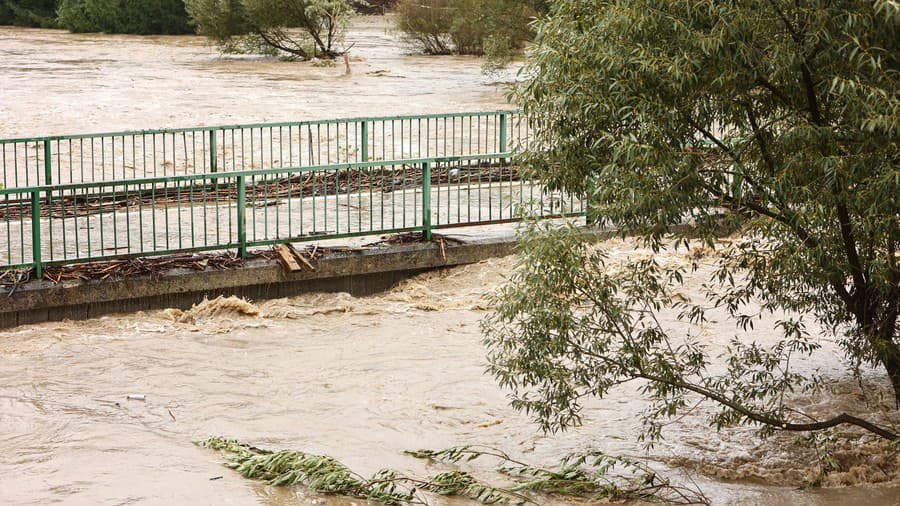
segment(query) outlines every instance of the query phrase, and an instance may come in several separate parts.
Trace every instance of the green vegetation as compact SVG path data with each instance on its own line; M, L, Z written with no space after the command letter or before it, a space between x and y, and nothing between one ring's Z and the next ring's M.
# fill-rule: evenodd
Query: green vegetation
M534 35L529 23L547 9L546 2L518 0L400 0L396 8L398 29L415 48L428 54L462 54L504 56L523 47Z
M651 443L660 437L663 423L688 411L699 399L716 406L709 422L717 428L746 422L766 430L815 431L849 423L886 439L896 439L898 430L876 425L868 415L802 414L791 397L819 388L814 364L798 369L828 339L840 344L843 358L857 376L870 366L892 385L894 398L900 404L900 146L900 95L898 89L900 42L900 5L888 0L739 1L558 0L541 23L524 73L531 78L516 91L540 147L522 157L548 187L588 195L591 220L615 225L657 251L670 246L687 247L689 237L673 226L690 221L697 223L691 234L715 250L715 273L698 301L684 299L682 279L689 267L667 266L650 259L607 270L605 254L565 229L534 225L522 236L518 270L496 299L496 313L483 322L492 374L514 393L514 407L534 415L544 429L553 431L577 425L584 397L603 397L623 383L635 383L651 405L645 415L643 437ZM659 323L657 313L667 309L687 323L703 324L712 309L734 323L737 336L727 349L711 349L701 337ZM777 344L757 344L753 337L761 315L775 313ZM727 245L718 241L722 227L742 233Z
M9 25L33 27L52 28L56 26L56 0L0 0L0 25Z
M200 34L208 36L227 50L281 52L303 59L315 57L332 58L342 53L339 48L353 10L352 2L346 0L186 0L185 5Z
M438 451L424 450L406 453L415 457L456 464L482 458L492 458L502 463L497 471L514 482L508 487L496 487L482 482L467 472L456 470L442 472L426 479L410 477L389 469L380 470L370 478L362 477L331 457L310 454L294 450L272 451L252 446L233 439L214 437L198 443L202 446L223 452L228 461L226 465L247 478L261 480L277 486L303 486L314 492L352 497L390 504L428 504L422 492L445 496L465 497L487 504L537 504L532 498L524 493L537 493L572 498L660 501L676 504L697 504L709 502L697 491L672 484L642 463L633 460L614 457L598 452L584 452L565 457L556 469L543 469L515 460L505 453L489 447L469 446L456 447Z
M184 34L193 32L182 0L60 0L58 11L58 25L73 32L93 32L147 34Z

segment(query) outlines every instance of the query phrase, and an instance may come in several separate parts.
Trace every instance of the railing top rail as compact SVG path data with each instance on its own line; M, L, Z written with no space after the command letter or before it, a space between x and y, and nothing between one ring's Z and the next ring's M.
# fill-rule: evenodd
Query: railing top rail
M222 172L211 172L172 176L101 181L78 183L57 184L10 188L0 188L0 195L8 195L38 192L49 192L65 190L163 183L210 179L220 179L290 173L343 169L379 167L393 165L404 165L428 163L442 163L486 159L511 158L514 153L508 152L494 153L409 159L384 160L297 167L281 167L277 168Z
M359 117L328 119L322 120L307 120L288 122L236 124L164 129L139 130L66 135L44 136L0 139L0 145L4 144L49 141L75 140L93 138L138 136L160 134L168 134L256 128L268 128L306 126L347 123L382 121L478 117L490 116L502 114L514 114L521 113L520 109L502 110L408 115Z

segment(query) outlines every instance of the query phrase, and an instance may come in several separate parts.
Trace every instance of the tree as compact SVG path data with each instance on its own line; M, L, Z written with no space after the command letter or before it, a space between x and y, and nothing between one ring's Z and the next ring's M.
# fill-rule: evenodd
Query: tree
M900 43L900 5L889 0L745 0L710 2L703 0L559 0L541 23L516 97L523 105L538 147L521 158L549 188L586 195L590 219L615 224L623 235L632 233L658 252L672 235L679 246L687 245L687 233L672 227L690 220L696 224L690 233L714 247L723 227L742 232L739 241L721 250L708 301L683 302L676 295L684 271L642 260L617 273L605 272L603 253L579 241L572 232L534 225L521 239L521 266L496 299L497 311L483 322L492 374L513 391L515 407L534 414L546 430L562 429L577 423L583 396L602 397L622 382L643 381L642 391L653 404L646 417L644 438L659 438L661 420L681 413L695 394L720 406L712 420L717 427L737 422L760 424L766 430L810 431L850 423L892 440L898 433L846 413L811 421L791 410L788 393L819 384L790 367L819 347L821 338L835 338L856 374L866 365L885 371L900 404L900 247L900 97L897 84ZM698 339L676 333L654 321L662 307L678 308L684 321L702 322L710 305L725 311L743 334L726 352L723 369L710 369L711 351ZM767 348L753 342L754 301L765 311L787 314L779 322L780 344ZM806 325L812 318L826 331L812 336Z
M56 0L0 0L0 25L9 25L35 27L50 28L55 27Z
M534 34L530 27L530 21L541 13L546 11L546 3L539 0L399 0L397 7L397 28L411 44L427 54L470 54L475 55L504 53L518 49L531 40Z
M184 34L193 32L183 2L179 0L61 0L58 9L58 25L73 32L96 32L142 34Z
M305 59L315 57L333 58L341 53L337 48L346 29L349 19L353 12L352 2L348 0L185 0L187 10L197 27L198 32L222 44L238 42L244 47L266 47ZM299 39L292 33L291 28L300 28L308 39Z

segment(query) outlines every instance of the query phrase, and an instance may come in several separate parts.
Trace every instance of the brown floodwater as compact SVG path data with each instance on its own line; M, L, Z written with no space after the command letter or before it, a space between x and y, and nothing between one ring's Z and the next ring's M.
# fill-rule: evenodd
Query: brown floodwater
M551 465L565 453L596 447L611 453L648 457L677 481L693 480L718 504L845 504L865 500L873 504L897 504L897 453L873 463L867 459L885 448L863 438L837 450L854 462L854 468L831 476L830 488L803 492L796 488L814 467L814 456L784 438L760 441L751 429L709 430L699 411L666 428L667 442L648 452L634 441L643 404L633 387L621 388L604 401L588 403L583 427L555 436L541 433L529 419L508 406L505 392L484 372L484 356L478 322L490 310L482 295L496 288L515 264L512 257L417 276L382 295L358 298L343 294L318 294L254 303L233 299L211 301L186 312L170 310L111 316L94 320L25 326L0 332L0 503L19 504L158 504L293 504L321 499L297 489L280 489L244 479L220 465L221 457L191 443L210 435L227 435L272 448L291 448L332 455L365 475L385 466L420 476L447 468L404 456L403 450L470 444L489 444L536 464ZM862 409L851 388L820 401L825 408ZM730 325L713 321L703 329L713 347L726 345ZM619 259L648 254L613 240L608 245ZM839 374L841 365L824 353L815 362L822 372ZM491 462L475 462L464 469L492 478ZM687 285L697 287L709 270L702 269ZM146 401L126 401L128 394L145 394ZM672 254L663 261L688 262L686 257ZM353 504L353 500L327 499L336 504ZM680 325L667 315L667 325Z
M507 395L484 371L484 355L478 323L490 309L482 296L500 285L515 263L510 257L419 276L384 294L359 299L345 294L320 294L262 302L218 299L186 312L171 310L111 316L88 321L39 324L0 331L0 504L236 504L359 503L246 481L222 466L220 456L191 444L210 435L226 435L271 448L292 448L332 455L365 475L385 466L420 476L447 468L406 457L402 450L469 444L489 444L535 464L550 465L567 453L588 448L647 458L682 484L694 480L716 504L900 504L898 455L863 437L831 449L848 465L828 477L823 490L801 491L796 488L814 470L815 454L792 443L793 436L760 440L750 428L708 429L701 409L666 427L667 441L647 452L635 440L643 404L633 387L621 388L604 401L587 403L583 427L558 435L542 434L531 420L509 408ZM233 123L504 108L503 88L481 74L478 59L410 56L381 18L357 20L348 37L354 57L351 76L342 69L260 59L223 58L201 38L76 35L58 31L0 28L0 137ZM867 410L852 382L839 380L831 395L806 402L809 411ZM813 363L799 366L844 379L846 369L834 356L836 345L827 342ZM723 347L736 331L726 322L713 320L700 331L714 347ZM649 254L625 242L606 243L618 259ZM686 295L696 298L710 266L688 279ZM759 323L753 338L772 341L772 320ZM475 462L463 468L493 478L491 462ZM685 263L694 258L671 254L658 260ZM146 401L126 401L128 394L145 394ZM672 327L680 326L670 314L661 316Z
M125 130L390 115L489 110L508 107L500 81L512 79L514 72L489 77L480 72L480 60L473 57L431 57L411 55L383 17L358 18L347 36L346 45L351 48L351 74L346 76L343 63L327 69L308 62L287 62L274 59L225 56L198 36L141 36L85 34L70 34L65 31L0 27L0 138L116 131Z

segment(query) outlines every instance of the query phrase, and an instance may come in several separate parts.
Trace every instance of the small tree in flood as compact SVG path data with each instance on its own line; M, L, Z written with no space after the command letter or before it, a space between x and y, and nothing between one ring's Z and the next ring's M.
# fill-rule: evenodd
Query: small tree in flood
M525 73L531 78L517 90L541 149L523 156L547 186L587 195L592 218L615 224L659 251L668 233L687 242L672 225L695 221L694 233L714 247L723 225L741 228L741 239L721 251L707 300L688 302L678 297L683 271L643 260L613 274L604 269L605 256L567 231L535 226L523 235L519 269L497 297L497 312L484 322L491 372L514 393L514 406L535 415L546 430L568 428L579 421L581 398L602 397L621 383L637 381L652 406L646 417L644 437L658 438L662 420L681 414L693 394L720 405L713 424L754 423L771 430L811 431L851 423L886 438L898 438L897 430L880 427L861 417L839 414L811 420L790 409L790 392L816 387L815 378L796 372L791 366L820 347L821 339L835 338L856 374L864 364L884 371L900 404L900 148L900 95L898 91L900 44L900 6L889 0L737 1L559 0L541 24ZM716 354L701 339L674 332L655 320L661 308L677 308L683 320L702 323L710 306L725 310L742 334L724 353L724 367L709 368ZM753 323L761 310L784 315L776 325L781 340L771 347L753 343ZM810 334L805 323L814 319L826 335Z
M535 36L530 26L531 20L548 10L544 2L537 0L399 0L396 9L396 27L414 48L427 54L457 54L502 56L519 49Z
M313 57L333 58L341 53L337 48L346 30L348 21L353 12L352 2L348 0L185 0L186 8L197 27L198 32L229 48L267 48L272 51L285 53L305 59Z

